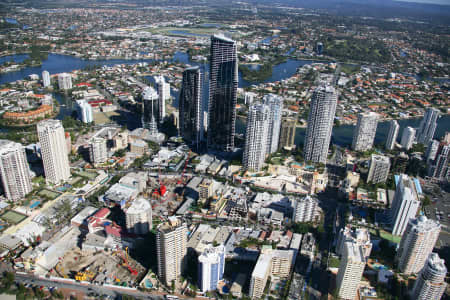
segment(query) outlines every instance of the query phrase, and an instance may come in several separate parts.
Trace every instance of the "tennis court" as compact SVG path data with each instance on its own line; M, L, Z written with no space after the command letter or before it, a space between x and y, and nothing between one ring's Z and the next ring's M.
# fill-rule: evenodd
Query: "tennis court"
M28 216L10 210L1 215L0 218L7 222L11 224L17 224L24 220Z

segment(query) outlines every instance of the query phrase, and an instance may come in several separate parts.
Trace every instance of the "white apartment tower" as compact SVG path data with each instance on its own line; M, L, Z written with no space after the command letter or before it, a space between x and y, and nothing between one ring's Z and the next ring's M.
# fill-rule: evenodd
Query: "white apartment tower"
M399 176L399 177L390 213L391 215L392 227L393 225L392 234L395 235L403 235L404 232L410 219L414 219L416 215L420 205L415 185L413 181L407 175L403 174Z
M441 259L437 253L431 253L428 258L423 268L420 272L416 281L413 288L412 295L412 299L421 300L437 300L441 299L446 289L447 284L445 281L447 270L444 259Z
M409 150L412 146L415 139L416 131L414 128L407 126L403 131L401 141L401 145L404 149Z
M219 281L223 279L223 276L225 268L225 248L222 244L214 248L210 245L205 248L203 252L198 258L198 277L199 289L203 292L205 292L217 289L217 285Z
M77 105L77 111L79 119L84 123L89 123L93 122L93 113L91 105L85 100L84 99L82 100L78 100L76 101Z
M439 110L435 108L428 108L426 111L419 128L417 132L417 142L426 145L433 139L434 135L437 125L437 119L439 118L440 114Z
M433 178L439 180L443 180L447 179L450 175L448 171L449 170L448 165L449 160L450 156L450 143L441 142L438 147L436 152L435 159L429 163L428 170L428 175Z
M151 230L152 226L152 209L151 205L149 201L141 197L139 197L131 203L130 207L126 210L125 214L127 231L132 233L141 235L146 234Z
M368 183L371 182L375 184L380 183L386 182L388 178L390 167L390 161L389 157L385 156L372 154L370 164L367 180Z
M51 85L51 81L49 72L45 70L42 73L43 88L44 87L49 87Z
M294 254L294 250L276 250L268 249L262 251L258 259L251 276L249 295L253 299L260 299L264 292L268 277L284 279L288 278L292 270Z
M304 153L305 161L308 161L326 163L332 131L338 96L337 91L331 86L321 86L316 89L312 95L304 144Z
M267 139L267 145L266 154L269 154L278 151L279 138L280 134L281 126L282 113L283 103L283 99L279 96L272 94L268 94L263 97L263 103L269 107L269 125Z
M427 162L434 161L437 155L440 143L436 140L431 140L428 144L427 149L425 155Z
M439 235L441 226L439 223L424 216L417 217L419 218L409 220L408 225L402 237L396 256L396 260L398 263L398 267L401 272L407 274L416 274L422 269L429 255L433 250Z
M313 222L318 214L318 202L317 198L308 195L296 201L296 204L294 212L294 218L295 222Z
M349 225L340 230L336 246L336 252L339 256L344 254L344 247L346 242L351 242L355 243L360 246L366 259L369 257L372 249L372 245L369 231L365 228L357 228L353 230Z
M61 121L52 119L42 121L37 124L37 129L38 137L41 147L41 152L46 180L50 183L57 184L68 180L70 176L70 168L64 130Z
M351 300L355 299L356 294L360 283L363 272L365 267L366 261L362 247L355 242L348 241L344 243L343 252L338 272L337 277L336 285L338 290L338 297L341 299L346 299Z
M24 147L19 143L7 140L0 140L0 175L1 181L6 198L13 201L18 200L25 197L28 193L32 191L32 187L29 168L27 161Z
M169 287L174 281L176 283L179 279L184 269L184 262L187 251L187 229L186 224L181 223L181 220L174 217L169 217L169 220L165 223L160 224L157 229L157 237L156 235L157 247L158 273L159 279Z
M98 137L95 137L91 139L89 146L89 154L90 162L95 165L100 164L106 162L107 158L108 158L107 145L106 139Z
M63 90L67 90L72 88L72 79L71 74L67 73L60 73L58 76L58 83L59 89Z
M166 101L171 98L170 97L170 85L167 81L166 83L164 76L160 75L161 76L155 76L154 79L156 84L158 96L159 110L159 120L161 124L164 120L166 114L165 105Z
M358 114L358 118L356 127L355 127L352 144L352 149L356 151L364 151L368 150L372 148L376 132L378 121L378 114L372 112L367 113L362 113Z
M266 154L267 147L266 147L268 138L270 114L268 106L257 102L255 102L250 106L247 118L247 124L245 146L243 157L243 164L245 169L255 171L259 171L263 166Z
M391 120L389 123L389 130L386 142L386 146L385 146L387 150L391 150L394 149L398 135L400 126L396 120Z

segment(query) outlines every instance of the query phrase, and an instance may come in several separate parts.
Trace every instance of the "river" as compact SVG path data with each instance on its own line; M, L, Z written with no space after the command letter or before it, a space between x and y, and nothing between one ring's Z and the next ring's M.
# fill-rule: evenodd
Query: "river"
M49 54L47 60L43 61L42 65L38 67L28 67L18 71L0 74L0 84L6 83L22 79L31 74L37 74L41 75L42 71L47 70L52 74L64 72L69 72L91 66L101 66L105 65L110 66L118 64L134 64L140 62L154 62L150 59L132 60L117 59L111 60L85 60L71 56L56 54ZM298 67L316 62L308 60L296 60L290 59L285 62L274 66L272 75L263 82L273 82L282 80L290 77L294 75ZM354 125L343 125L333 128L332 142L342 146L346 146L351 145ZM73 102L61 95L54 94L54 96L62 106L57 118L62 120L66 115L71 115L74 109ZM204 74L209 68L209 64L190 61L187 53L181 52L176 52L172 61L187 64L200 66ZM434 138L440 138L450 129L450 115L440 117ZM376 135L375 144L384 143L387 136L389 126L387 122L379 122ZM421 119L407 119L399 121L400 129L399 135L401 135L403 128L407 126L418 127L420 123ZM19 62L27 58L27 55L16 55L0 57L0 63L13 60ZM297 128L296 132L295 143L302 147L304 139L305 128ZM236 124L236 129L237 133L245 133L245 120L238 118ZM241 73L239 71L239 87L243 88L257 83L244 80ZM207 76L205 76L203 91L205 95L204 99L208 99L208 83ZM173 105L178 106L178 92L171 91L174 98ZM138 123L129 121L128 129L134 129ZM204 110L207 109L207 101L204 101ZM152 82L153 78L147 77Z

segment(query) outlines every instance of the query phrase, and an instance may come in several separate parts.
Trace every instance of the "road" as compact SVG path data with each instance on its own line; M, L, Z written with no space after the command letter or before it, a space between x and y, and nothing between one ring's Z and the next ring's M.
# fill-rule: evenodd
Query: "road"
M141 299L156 299L154 300L164 299L163 296L157 295L152 295L138 291L118 289L89 284L85 285L82 285L78 283L60 282L53 281L48 279L37 278L31 275L25 274L16 273L15 279L17 283L32 284L37 286L54 287L75 290L82 292L86 294L93 293L100 295L105 295L110 296L115 298L120 295L127 295Z

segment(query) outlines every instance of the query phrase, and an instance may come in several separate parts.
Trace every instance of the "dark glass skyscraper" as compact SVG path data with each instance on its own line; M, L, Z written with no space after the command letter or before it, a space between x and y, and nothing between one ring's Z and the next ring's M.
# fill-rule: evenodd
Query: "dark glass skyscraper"
M187 68L183 73L182 83L179 100L179 107L180 133L183 138L197 149L202 139L202 120L203 116L202 111L202 85L201 72L199 67L193 67L191 68Z
M208 126L207 141L209 149L224 151L233 151L234 145L237 94L238 80L238 71L237 48L236 42L226 37L214 35L211 38L209 95L208 112Z

